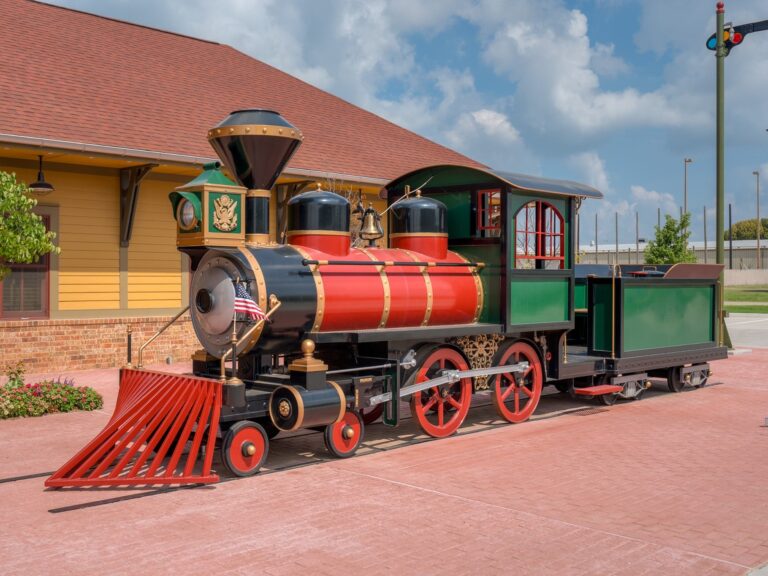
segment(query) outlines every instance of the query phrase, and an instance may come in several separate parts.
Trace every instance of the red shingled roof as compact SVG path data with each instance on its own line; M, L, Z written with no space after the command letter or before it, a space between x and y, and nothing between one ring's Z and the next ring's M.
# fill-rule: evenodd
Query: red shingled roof
M289 167L387 179L424 165L441 163L481 165L464 156L415 134L238 51L231 47L28 0L0 0L0 20L3 24L0 43L0 133L29 136L204 157L216 157L206 140L207 131L233 110L244 108L273 108L302 130L305 140Z

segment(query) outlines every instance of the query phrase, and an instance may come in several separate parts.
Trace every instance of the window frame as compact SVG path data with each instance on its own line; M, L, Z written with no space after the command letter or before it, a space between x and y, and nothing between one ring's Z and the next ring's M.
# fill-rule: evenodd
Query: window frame
M565 219L560 211L550 202L540 199L530 199L521 206L513 215L513 231L514 259L512 269L517 270L565 270L567 257L566 250L566 230ZM522 210L526 210L526 226L524 230L518 229L518 218ZM528 215L531 209L531 204L534 212L535 225L532 230L528 225ZM525 238L525 252L518 252L520 234ZM546 268L546 262L559 262L558 268ZM523 262L534 262L531 268L519 266ZM533 253L528 252L530 238L533 238ZM550 224L550 230L547 230L547 219ZM558 246L557 254L554 253Z
M5 311L3 304L3 294L5 281L0 282L0 320L49 319L51 311L51 284L52 254L44 254L38 261L33 263L11 264L7 265L11 268L11 274L18 272L42 270L44 273L44 279L42 283L41 296L41 310L35 310ZM35 211L42 219L47 231L51 231L54 218L53 214L47 212L37 211ZM22 285L22 306L23 304L23 283Z

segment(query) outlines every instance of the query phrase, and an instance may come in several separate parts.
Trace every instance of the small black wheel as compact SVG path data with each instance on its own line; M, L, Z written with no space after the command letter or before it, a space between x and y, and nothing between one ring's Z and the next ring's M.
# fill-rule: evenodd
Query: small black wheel
M668 387L670 391L674 393L678 393L682 391L685 386L685 382L682 377L682 367L672 367L668 369L667 378Z
M597 396L599 403L600 403L606 406L611 406L615 404L618 398L618 393L608 393L610 394L605 394Z
M325 446L330 454L337 458L347 458L353 456L359 447L364 437L364 425L363 418L355 411L348 410L339 422L326 426L323 434Z
M226 470L236 477L247 477L257 473L266 459L269 445L269 440L266 432L262 426L254 422L248 421L240 421L231 426L223 437L221 451L221 459Z
M562 394L567 394L571 391L572 385L572 380L566 380L564 381L558 381L554 383L555 388Z

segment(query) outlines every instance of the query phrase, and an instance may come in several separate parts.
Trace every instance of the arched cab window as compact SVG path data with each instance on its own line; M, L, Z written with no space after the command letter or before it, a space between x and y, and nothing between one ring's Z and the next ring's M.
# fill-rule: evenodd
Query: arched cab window
M564 231L563 216L551 205L542 201L531 201L523 206L517 213L515 219L515 240L516 244L515 261L515 269L563 269L565 264Z

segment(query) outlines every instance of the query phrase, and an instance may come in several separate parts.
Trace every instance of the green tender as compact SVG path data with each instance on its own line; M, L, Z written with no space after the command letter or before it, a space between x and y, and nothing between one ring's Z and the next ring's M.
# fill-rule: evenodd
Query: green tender
M597 351L607 352L611 352L611 326L612 314L611 310L612 292L610 283L596 284L593 287L592 330L593 349Z
M577 280L574 287L574 309L587 309L587 296L586 283L582 283Z
M714 343L715 285L694 286L628 285L624 287L624 310L623 315L624 339L623 352L631 352L670 347Z
M554 278L539 277L528 279L516 277L509 283L509 295L510 325L523 325L565 322L569 320L569 278L558 277Z

